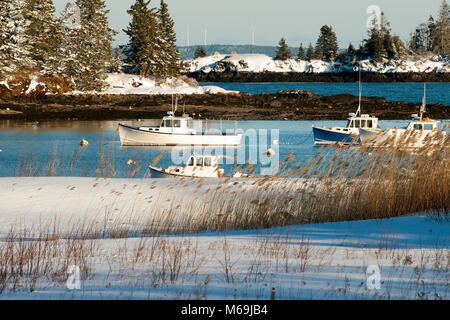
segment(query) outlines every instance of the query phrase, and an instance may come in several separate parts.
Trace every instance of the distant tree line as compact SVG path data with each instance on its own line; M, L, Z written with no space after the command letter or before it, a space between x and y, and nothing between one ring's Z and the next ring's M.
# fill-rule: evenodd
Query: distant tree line
M389 22L383 11L379 17L374 14L372 17L371 26L368 30L368 37L364 39L358 49L357 49L350 43L348 48L342 52L338 52L338 44L336 35L331 26L326 25L322 26L317 40L314 47L311 42L305 50L301 42L296 59L309 61L314 60L321 60L331 62L338 61L349 64L355 63L356 61L368 59L378 63L387 60L401 59L405 57L409 54L421 54L430 52L444 56L450 55L449 7L446 0L443 0L439 12L439 18L435 21L431 15L427 24L423 23L412 34L407 46L397 35L393 35L391 30ZM292 58L292 54L286 43L286 39L282 38L278 44L275 60L286 60Z

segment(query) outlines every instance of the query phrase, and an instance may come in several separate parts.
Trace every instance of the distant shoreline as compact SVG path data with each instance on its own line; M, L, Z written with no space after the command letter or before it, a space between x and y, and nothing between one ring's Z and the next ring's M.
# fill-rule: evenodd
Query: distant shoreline
M230 71L224 72L212 72L206 73L200 71L185 74L188 76L195 79L199 82L358 82L358 72L324 73L285 72L234 72ZM386 73L364 72L362 76L364 82L450 82L450 73L440 73L436 72L422 73L411 72L399 73Z
M185 104L187 113L194 114L194 119L264 120L345 120L349 112L355 112L358 105L358 97L348 94L343 94L332 96L321 96L307 90L295 90L269 94L265 93L257 95L238 93L200 94L184 95L180 98L179 104ZM171 107L171 95L154 95L136 94L132 95L104 94L78 94L76 95L48 95L38 98L18 98L0 99L0 120L46 121L51 120L117 120L158 119L167 114ZM362 97L363 111L384 120L397 120L410 119L410 115L419 112L420 103L390 102L380 97ZM442 104L429 104L427 108L427 116L436 119L450 119L450 107Z

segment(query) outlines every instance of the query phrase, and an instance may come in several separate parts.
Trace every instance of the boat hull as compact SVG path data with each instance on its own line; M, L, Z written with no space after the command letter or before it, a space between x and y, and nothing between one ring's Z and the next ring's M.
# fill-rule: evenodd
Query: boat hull
M140 128L119 124L119 132L121 144L124 146L168 146L191 145L230 145L235 146L241 144L242 134L180 134L162 133L140 130Z
M174 178L178 177L183 178L181 177L194 178L220 178L218 174L216 172L210 173L206 175L201 172L187 172L181 169L179 173L173 172L167 172L161 168L157 168L155 167L149 166L151 177L152 178Z
M313 126L313 130L314 142L315 145L327 145L339 143L348 144L359 144L361 141L358 135L351 133L338 132L334 130L328 128L320 127Z
M373 132L367 132L368 130L361 129L360 134L363 144L373 147L381 148L380 147L392 148L392 147L404 150L428 147L440 147L444 145L446 133L443 131L419 131L407 129L391 128L383 131Z

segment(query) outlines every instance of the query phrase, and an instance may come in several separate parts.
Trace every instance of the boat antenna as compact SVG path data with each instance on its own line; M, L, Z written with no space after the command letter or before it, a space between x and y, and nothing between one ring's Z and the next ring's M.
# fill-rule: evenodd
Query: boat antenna
M358 79L359 87L359 100L358 109L356 113L357 117L359 115L361 115L361 97L362 93L361 76L361 66L360 64L358 68L359 72L359 81Z
M178 101L178 95L177 93L175 100L175 103L174 116L176 111L177 111Z
M420 109L420 119L421 121L423 117L423 113L427 112L426 111L426 82L424 82L424 94L422 102L422 105Z

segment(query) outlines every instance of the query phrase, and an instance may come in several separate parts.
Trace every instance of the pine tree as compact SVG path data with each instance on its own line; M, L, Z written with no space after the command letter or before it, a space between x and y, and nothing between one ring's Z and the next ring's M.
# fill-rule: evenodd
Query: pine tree
M127 29L123 31L129 36L129 41L124 51L127 57L126 62L130 64L135 71L139 71L141 76L147 76L151 75L157 78L164 77L166 72L164 60L164 51L165 45L160 26L157 20L157 15L154 9L149 9L149 5L150 1L140 0L136 0L135 4L127 11L133 17Z
M123 60L121 51L119 48L115 48L113 52L113 56L110 67L110 71L114 73L122 73L123 65Z
M315 57L314 49L311 43L310 43L306 52L306 56L305 57L307 61L310 61L314 59Z
M418 54L423 54L426 50L427 32L428 30L427 25L423 23L424 24L422 24L416 28L415 32L412 33L410 37L409 44L408 46L410 50Z
M194 54L194 59L205 57L207 56L207 53L203 47L199 46L198 46L195 51Z
M30 21L25 17L27 16L26 9L26 0L4 0L4 5L8 6L9 11L7 19L8 23L8 35L11 45L9 67L13 73L17 73L23 70L27 70L33 67L33 62L30 58L25 43L26 38L25 35L25 31Z
M57 26L54 18L55 8L52 0L27 0L25 10L26 18L29 22L26 27L24 33L24 38L23 47L27 52L29 58L33 63L33 67L39 71L44 75L49 76L57 74L58 58L58 51L60 43L60 40L57 36Z
M288 46L284 37L279 41L277 48L275 59L276 60L287 60L292 58L292 54Z
M320 34L316 44L316 57L325 61L331 61L331 62L335 60L338 52L338 45L336 35L331 26L323 25L320 30Z
M439 12L439 16L436 22L436 29L435 36L433 40L433 51L440 55L449 55L450 53L450 8L446 1L447 0L443 0Z
M297 57L299 61L305 60L305 51L302 44L300 44L298 53Z
M356 51L352 43L350 43L348 49L346 50L347 62L347 63L351 64L355 62L356 58Z
M74 78L77 88L81 90L100 90L106 86L105 80L106 78L106 67L110 64L112 57L112 45L113 37L116 33L109 25L107 15L109 13L103 0L77 0L76 3L80 10L80 27L77 33L76 42L77 40L77 58L81 66Z
M436 35L436 25L433 17L430 15L427 25L426 42L425 41L426 51L432 52L433 50L433 45L434 39Z
M161 55L161 59L163 59L164 65L162 76L166 77L171 76L176 76L180 74L182 67L182 62L176 49L176 35L174 29L174 22L169 13L168 6L163 0L161 0L160 7L158 11L158 21L160 26L162 39L163 39L163 55Z
M80 10L78 6L69 2L65 7L60 17L57 22L57 32L60 36L61 40L61 44L59 52L60 69L59 74L64 77L69 79L73 79L77 76L78 70L83 69L82 61L78 60L79 47L78 38L80 37L81 29L81 21Z
M362 54L364 58L369 58L376 62L380 62L385 57L386 53L384 46L384 36L382 32L382 28L377 25L377 17L373 14L372 24L368 31L369 38L364 40L364 44L362 48Z
M11 38L11 26L13 22L10 15L11 5L11 1L1 1L0 4L0 81L4 80L8 75L12 74L15 68L14 53L17 50Z

